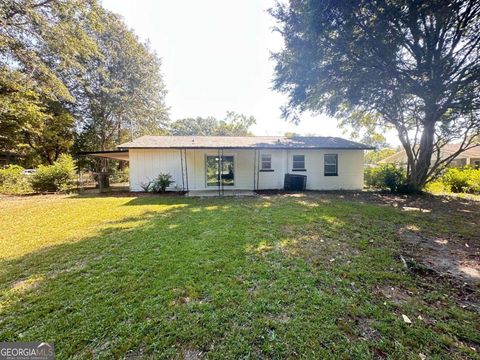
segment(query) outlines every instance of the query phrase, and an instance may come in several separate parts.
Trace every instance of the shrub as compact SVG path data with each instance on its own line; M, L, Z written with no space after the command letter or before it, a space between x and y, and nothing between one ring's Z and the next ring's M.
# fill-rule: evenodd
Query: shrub
M440 181L450 188L452 192L459 193L463 192L468 193L480 194L480 169L475 169L470 167L466 167L462 169L458 168L450 168L440 177Z
M444 194L451 193L451 189L449 185L439 180L435 181L433 181L428 183L425 187L425 190L433 194Z
M21 173L25 169L21 166L15 165L9 165L5 168L0 170L0 193L4 194L15 195L27 194L33 191L29 180L29 176Z
M169 174L161 174L163 173L159 174L157 178L152 181L150 185L150 190L154 192L165 192L167 187L168 187L173 183L174 183L172 176Z
M406 175L405 170L392 164L386 164L379 166L365 169L365 182L367 186L378 189L384 190L388 189L392 192L398 192L402 190L404 186L406 179Z
M50 191L56 192L59 191L65 191L74 187L75 171L75 165L71 156L67 154L62 154L54 164L46 166L41 164L31 178L32 186L35 191L43 192Z
M126 167L122 170L117 170L116 168L110 178L111 182L114 183L124 183L129 181L129 169L130 168Z

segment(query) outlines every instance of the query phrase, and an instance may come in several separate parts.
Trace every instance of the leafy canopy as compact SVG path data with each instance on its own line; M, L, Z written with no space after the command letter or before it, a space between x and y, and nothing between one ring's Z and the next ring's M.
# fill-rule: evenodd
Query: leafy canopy
M252 135L250 127L256 123L255 117L236 113L232 111L228 111L225 118L220 120L213 117L201 118L203 117L189 118L181 119L173 122L170 127L170 133L173 135L178 135L217 136L245 136Z
M473 0L442 1L390 0L331 1L327 0L293 0L286 4L278 4L271 12L278 22L278 29L285 40L285 48L272 56L276 61L274 89L288 94L289 102L283 109L285 117L297 122L301 113L308 110L336 116L353 125L380 130L389 127L397 131L408 158L408 185L414 190L419 189L458 154L432 162L432 155L448 142L460 141L459 153L472 146L472 140L480 131L480 2Z

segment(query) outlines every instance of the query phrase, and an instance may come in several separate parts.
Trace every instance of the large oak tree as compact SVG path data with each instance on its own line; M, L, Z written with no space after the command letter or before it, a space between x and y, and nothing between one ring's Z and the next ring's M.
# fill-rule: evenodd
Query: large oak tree
M272 56L276 61L275 89L288 94L289 102L284 108L284 116L296 122L303 111L321 112L341 117L353 125L379 129L390 127L396 130L408 157L408 172L407 189L418 191L460 152L471 147L480 128L480 2L476 0L428 0L370 0L348 1L314 0L292 0L286 4L279 3L271 12L278 22L278 28L285 41L285 48ZM457 153L443 159L439 156L442 146L453 141L461 144Z

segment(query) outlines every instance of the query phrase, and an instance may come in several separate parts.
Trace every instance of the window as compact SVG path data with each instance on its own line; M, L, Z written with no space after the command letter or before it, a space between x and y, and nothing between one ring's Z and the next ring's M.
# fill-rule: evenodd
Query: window
M261 157L261 170L266 171L273 171L272 166L272 156L269 154L262 154Z
M305 156L303 155L293 155L293 164L292 171L305 171Z
M234 173L235 169L234 164L234 156L206 156L206 182L207 186L234 186Z
M338 176L338 155L336 154L325 154L324 157L324 176Z
M479 169L480 169L480 160L475 160L474 163L474 168Z

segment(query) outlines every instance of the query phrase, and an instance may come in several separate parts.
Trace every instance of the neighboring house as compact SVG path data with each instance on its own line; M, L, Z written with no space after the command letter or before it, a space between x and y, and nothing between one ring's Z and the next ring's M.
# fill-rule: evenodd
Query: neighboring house
M341 189L358 190L363 189L364 150L373 148L362 144L335 137L267 137L175 136L143 136L133 141L119 145L117 152L96 152L89 155L125 160L127 156L130 163L130 191L142 191L142 185L155 178L161 173L168 173L172 175L175 182L170 189L190 191L195 190L251 190L284 189L284 174L300 174L306 176L306 189L317 190L337 190Z
M453 159L449 165L451 167L460 167L468 165L478 168L480 168L480 144L461 153L454 159ZM402 150L378 162L381 164L391 163L399 165L404 165L406 166L408 162L406 154L404 150ZM440 155L440 159L444 159L450 156L456 152L460 148L460 144L448 144L441 148ZM436 153L432 161L437 161Z

